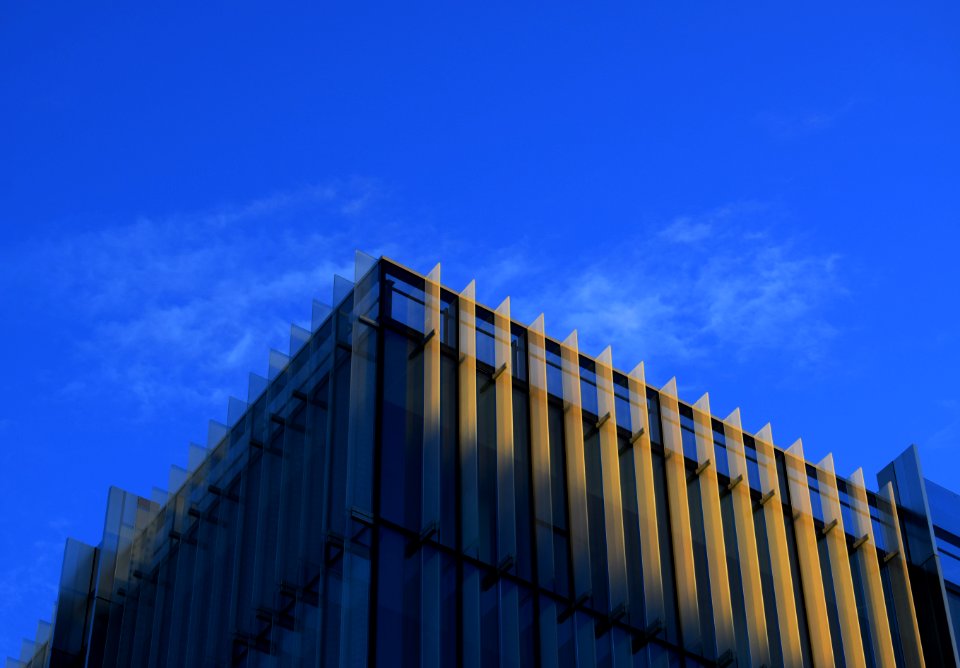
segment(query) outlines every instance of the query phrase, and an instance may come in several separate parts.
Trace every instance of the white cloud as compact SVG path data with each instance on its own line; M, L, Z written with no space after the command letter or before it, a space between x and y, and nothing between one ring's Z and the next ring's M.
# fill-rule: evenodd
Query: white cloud
M607 255L582 268L552 276L531 274L523 283L536 285L540 294L532 298L546 311L548 331L559 339L577 327L583 349L595 353L610 343L625 358L617 366L630 366L641 359L685 360L724 356L742 358L764 351L777 351L803 364L816 360L837 332L826 311L844 293L839 272L840 259L836 254L804 251L797 240L775 240L773 234L753 224L754 215L769 210L758 202L723 206L700 215L677 217L653 240L647 235L622 240Z
M17 616L37 600L50 601L50 609L45 617L46 621L50 621L53 604L57 596L58 588L57 584L64 550L68 525L65 520L56 520L49 523L45 537L30 544L19 546L21 557L19 565L4 572L0 573L0 647L10 649L19 646L20 638L8 637L9 629L14 627L21 621Z
M960 401L953 399L937 401L937 403L942 410L944 419L936 429L921 446L929 448L931 452L938 451L954 453L960 445Z
M344 184L320 185L276 194L244 204L154 218L146 217L95 232L67 236L53 243L38 243L20 255L13 270L31 274L47 300L53 294L78 326L73 351L90 369L90 376L60 388L62 396L122 388L146 414L174 403L190 402L220 413L229 390L243 395L236 381L246 369L264 373L269 346L286 352L292 315L309 327L311 300L330 301L334 273L353 279L354 245L373 237L375 246L362 249L374 255L391 251L390 238L399 237L389 225L377 225L377 235L368 234L371 223L363 216L377 203L378 189L368 181L357 181Z
M787 140L800 138L816 134L831 129L845 117L852 112L857 102L852 98L839 105L828 109L810 109L803 111L793 111L789 112L768 110L760 112L757 116L757 121L769 134L778 139Z
M660 232L660 237L669 241L673 241L679 243L695 243L703 240L709 237L713 231L712 225L708 221L694 219L689 216L680 216Z
M334 272L351 278L355 245L374 255L385 254L424 272L442 259L444 282L459 290L465 276L477 277L481 300L494 307L509 293L516 319L529 321L544 311L549 334L561 338L577 327L584 351L595 352L612 343L623 367L645 358L669 368L677 360L742 357L769 350L794 357L799 365L816 359L836 333L827 312L843 293L838 257L828 252L806 250L800 241L775 234L776 207L753 201L736 202L698 213L680 215L659 226L651 225L605 249L603 258L568 246L544 253L544 239L522 239L499 249L470 231L430 229L429 224L386 223L376 214L378 189L367 182L313 186L219 209L138 220L98 232L76 235L24 254L18 266L58 289L72 317L84 324L73 349L90 368L90 374L59 390L66 396L123 388L145 413L185 401L219 416L230 392L245 397L245 371L264 372L268 347L286 350L291 315L307 325L312 298L328 301Z

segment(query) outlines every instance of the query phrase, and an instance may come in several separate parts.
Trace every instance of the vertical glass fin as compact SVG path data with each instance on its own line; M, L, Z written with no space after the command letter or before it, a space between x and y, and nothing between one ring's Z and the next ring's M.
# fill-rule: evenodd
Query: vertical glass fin
M611 612L626 608L629 602L626 569L625 538L623 528L623 504L622 500L615 400L612 370L612 349L608 346L596 359L596 376L598 395L598 418L597 427L600 438L601 473L603 490L609 585L609 596Z
M496 409L497 499L497 551L498 569L501 573L516 572L517 549L516 520L516 493L514 440L512 344L510 306L510 299L508 296L496 309L494 315L494 351L495 365L494 376ZM501 577L497 582L500 598L500 645L501 659L505 665L519 665L519 595L515 584Z
M749 648L740 648L740 656L744 655L743 649L748 649L750 666L771 665L765 613L765 604L760 576L761 572L753 512L753 504L749 484L736 484L730 491L737 545L737 551L743 594ZM723 422L723 429L730 479L749 482L746 456L738 408ZM758 444L757 449L759 461L761 448Z
M762 504L764 529L772 570L777 618L780 627L778 636L783 660L786 665L802 665L803 660L793 576L788 548L783 508L785 490L780 489L774 450L771 424L766 424L756 435L754 440L757 452L762 498L767 500ZM738 409L724 421L740 431L740 415Z
M592 596L590 540L586 475L585 446L583 424L578 337L576 329L561 344L562 385L564 420L564 451L566 458L571 559L573 563L574 604L588 601ZM595 634L593 622L584 616L575 614L578 657L582 665L592 665L595 660Z
M796 542L796 546L808 626L812 648L812 658L815 665L829 666L834 664L834 656L825 598L824 585L818 551L816 533L802 443L799 439L784 452Z
M424 280L423 375L423 425L421 471L421 535L440 539L441 523L441 477L442 471L440 408L441 394L440 384L441 368L441 334L440 264L437 264ZM441 563L440 552L430 549L420 549L419 554L421 570L421 668L440 668Z
M896 667L891 630L880 571L880 564L862 469L858 469L847 479L847 489L849 494L854 525L851 529L855 538L852 557L856 565L863 587L866 606L865 615L867 622L874 660L880 668Z
M291 324L289 354L292 359L309 340L311 335L311 331L299 326L295 324Z
M275 349L270 349L268 359L268 379L271 381L278 377L288 364L290 360L289 356Z
M551 486L551 469L548 407L547 370L544 325L544 315L540 314L528 329L528 372L531 455L533 478L533 499L535 542L537 561L537 576L540 585L550 590L556 589L556 576L554 546L553 496ZM556 602L544 596L541 603L539 619L540 633L540 654L543 665L559 665Z
M190 443L188 446L188 458L187 471L191 473L195 472L200 466L206 458L209 452L207 448L195 443Z
M336 308L340 306L341 302L349 296L354 287L354 283L350 281L350 280L339 275L335 275L333 280L332 299L333 307Z
M244 401L231 395L228 399L227 420L227 427L230 428L237 424L246 412L249 405Z
M717 656L736 653L727 559L720 506L720 498L709 398L706 393L692 406L698 470L697 478L700 490L701 507L709 577L709 585ZM745 490L749 495L749 485L744 485ZM735 486L731 491L736 492Z
M676 588L684 645L689 651L703 652L703 643L699 616L698 593L694 559L692 531L687 493L687 477L685 468L676 378L672 378L660 391L664 454L672 542L674 550Z
M657 500L655 492L653 461L647 400L644 363L640 362L628 375L628 385L631 416L630 421L633 431L630 440L634 455L634 475L637 495L642 571L643 569L644 617L649 629L661 628L667 623L664 596L664 585L662 579L657 505L665 503L663 499ZM652 652L650 648L645 650L652 665L662 666L669 662L665 652Z
M458 417L461 499L461 544L464 554L474 559L480 558L480 512L477 395L476 318L476 281L472 281L459 293L458 304ZM482 650L481 637L481 582L479 570L475 568L464 571L462 629L463 640L462 657L463 665L469 668L479 668Z
M252 406L260 397L265 391L269 381L263 376L251 372L248 376L248 394L247 403Z
M906 665L922 667L925 663L908 569L893 485L889 481L881 491L880 497L883 501L882 524L886 533L885 543L888 547L888 552L885 558L887 572L890 580L900 639Z
M315 300L312 302L311 325L312 332L316 332L329 316L333 309L330 305Z
M367 273L373 269L377 263L378 259L370 255L359 250L355 250L354 282L358 283L365 277Z
M626 615L630 602L627 576L626 545L624 530L623 500L621 488L620 449L617 428L616 406L613 373L612 349L608 346L596 359L595 365L598 403L598 419L596 426L599 433L602 489L604 513L604 531L606 539L609 613L610 619L618 619ZM624 634L613 633L615 663L624 664L632 662L632 649L629 637Z
M350 348L349 395L345 473L344 517L338 519L346 529L344 539L342 592L341 596L340 665L361 666L366 664L369 644L372 520L374 513L373 496L374 452L377 433L376 420L370 418L377 412L378 374L380 339L380 272L367 272L356 285L337 275L334 280L334 300L337 310L337 342Z
M857 601L855 596L845 529L842 515L832 453L816 465L816 471L823 514L825 540L827 545L833 591L836 598L845 666L852 668L865 667L866 662L859 622Z

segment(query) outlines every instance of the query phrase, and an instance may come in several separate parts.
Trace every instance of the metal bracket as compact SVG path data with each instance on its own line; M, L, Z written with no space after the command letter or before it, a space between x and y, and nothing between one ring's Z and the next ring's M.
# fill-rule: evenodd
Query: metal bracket
M350 510L350 514L353 519L365 525L370 527L374 526L375 521L373 515L367 511L354 505Z
M307 393L300 389L295 389L291 392L291 396L295 399L313 406L326 409L327 405L325 401L318 400L310 397Z
M659 618L657 618L641 632L634 636L632 644L632 650L634 654L644 647L664 630L664 622Z
M415 349L408 355L408 359L412 359L422 352L428 343L436 334L436 329L431 329L431 331L425 335L421 342L417 345Z
M568 619L576 610L580 609L588 602L592 595L592 592L588 591L583 593L568 605L567 607L560 611L557 618L558 622L562 623Z
M357 317L357 321L377 330L380 326L377 321L365 315L361 315Z
M730 482L727 486L728 491L732 491L742 482L744 478L743 474L738 474L738 476L732 480Z
M436 522L432 522L423 528L418 536L407 544L405 552L407 557L409 557L416 553L423 545L425 543L438 533L439 528Z
M512 555L507 555L499 564L494 572L486 576L482 583L482 588L485 590L489 589L501 579L506 574L514 567L514 559Z
M612 629L612 628L619 620L625 616L627 612L627 608L625 604L621 603L605 617L596 623L595 628L595 637L599 638Z
M207 488L209 492L217 496L221 496L232 502L238 502L240 497L236 494L228 493L219 487L211 484Z

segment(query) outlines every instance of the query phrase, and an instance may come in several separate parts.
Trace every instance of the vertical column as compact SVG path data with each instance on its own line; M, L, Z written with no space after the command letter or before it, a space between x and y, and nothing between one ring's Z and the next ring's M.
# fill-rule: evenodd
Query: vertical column
M513 415L513 381L511 335L510 301L508 296L496 310L494 315L495 343L495 366L494 377L496 397L497 471L497 546L498 572L505 573L515 569L517 539L516 533ZM519 664L519 597L516 585L502 578L497 582L500 593L500 644L501 666L515 666Z
M319 341L319 356L323 361L327 378L326 388L315 396L323 407L324 416L319 428L323 430L322 451L315 454L314 470L317 475L317 483L311 487L313 495L308 507L317 532L315 541L311 547L312 561L306 565L311 580L315 581L317 606L315 616L310 621L316 637L307 651L311 652L320 666L326 664L337 641L337 614L334 606L327 603L339 596L340 583L336 571L336 560L329 560L330 549L336 546L336 535L330 530L334 523L334 479L337 474L334 466L338 435L343 429L344 416L340 413L338 397L349 390L349 378L343 379L338 369L340 321L348 316L339 309L329 309L329 315L323 315L327 310L322 303L314 302L314 329L318 330L326 320L325 338ZM240 528L243 523L243 505L238 508L237 524ZM244 475L241 480L241 493L249 483L249 476Z
M52 664L78 665L82 661L84 645L84 630L87 624L88 608L87 603L91 595L91 585L95 571L97 549L71 538L67 538L60 580L59 591L55 613L52 638Z
M761 505L774 585L775 602L779 627L779 638L784 664L789 665L803 665L795 594L786 537L782 493L779 486L771 427L768 423L755 436L761 487ZM739 411L735 411L727 420L735 417L736 427L740 425Z
M884 559L890 581L902 649L905 663L910 666L923 667L925 663L908 571L893 485L888 482L881 491L880 495L885 502L885 516L882 521L885 531L885 542L888 547L888 552Z
M634 474L637 492L639 527L643 581L645 622L650 633L656 633L663 629L665 624L665 609L660 557L659 533L656 509L658 503L654 490L653 458L651 449L649 417L647 403L644 365L641 361L628 375L632 433L630 440L634 454ZM664 652L655 654L659 659L656 665L666 665L668 658Z
M845 664L850 668L862 667L866 665L849 557L832 455L828 455L816 466L824 517L824 527L822 531L826 540L833 586L836 599Z
M687 491L687 483L681 432L676 379L672 378L661 390L661 410L666 478L676 581L676 588L683 643L688 650L700 653L703 647L699 617L692 536Z
M854 525L852 529L856 538L853 547L853 557L863 586L866 609L865 614L868 624L874 660L879 668L896 667L890 627L880 573L880 566L865 487L862 469L857 469L848 480L847 487L851 502Z
M611 613L626 612L628 588L626 573L625 541L623 529L623 513L620 483L619 450L618 445L612 372L612 350L608 346L596 360L596 370L598 394L598 428L600 439L600 446L607 554Z
M753 504L750 493L747 464L743 439L739 409L735 409L723 422L730 480L730 491L737 542L737 549L743 593L749 643L750 664L754 666L770 665L770 656L766 625L765 605L760 577L760 568L753 514ZM773 504L773 509L780 512L779 504ZM761 468L761 486L764 477ZM760 458L760 445L757 449Z
M375 426L377 383L378 328L370 325L379 316L379 275L375 263L371 269L365 255L357 253L353 305L348 317L351 350L345 481L343 580L340 639L340 664L344 666L363 666L367 664L369 648L369 619L371 570L370 549L370 528L373 515L373 456L376 433Z
M108 493L107 513L100 548L100 557L95 576L96 586L92 602L92 617L87 644L86 664L99 665L110 663L114 661L118 630L118 623L122 610L126 586L124 568L126 560L124 552L128 550L134 521L134 496L113 486Z
M117 665L132 665L136 663L132 658L135 652L142 650L143 646L149 644L149 636L145 635L145 625L152 620L154 589L149 576L153 559L153 538L156 528L155 518L160 506L156 503L143 498L138 498L134 534L130 550L130 577L129 584L134 603L125 607L119 647L117 657ZM197 606L198 597L195 591L193 605Z
M535 517L535 533L538 577L540 585L549 590L555 589L555 561L553 545L553 525L548 414L547 372L544 329L544 317L542 313L528 328L528 355L529 401L532 467L533 471L533 501ZM557 607L550 597L541 596L539 607L540 643L540 654L542 665L558 665Z
M905 550L904 555L910 566L910 582L914 598L922 604L916 609L925 658L933 665L960 665L960 655L944 580L926 482L923 474L917 446L911 445L878 473L878 481L882 486L891 481L894 487L895 499L901 522L899 526Z
M693 413L698 466L696 470L699 481L708 566L710 594L712 602L717 656L722 656L728 652L735 654L735 639L727 560L722 523L716 466L713 461L715 454L709 397L706 393L693 405ZM738 486L749 495L749 484L740 485L731 481L731 489L736 493ZM738 480L746 484L746 475Z
M561 345L562 387L564 411L564 445L567 477L570 541L573 570L574 610L591 598L591 567L583 427L577 331L575 329ZM583 622L577 616L577 648L579 665L592 665L595 661L594 625Z
M477 416L476 321L475 281L471 281L459 295L459 312L458 416L461 488L461 548L468 557L479 558L480 529L479 516L479 478ZM463 627L463 654L460 658L463 666L467 668L478 668L480 664L481 645L480 588L481 584L479 570L472 569L464 576L462 621Z
M619 448L612 369L612 352L609 346L596 358L596 375L598 395L598 417L597 428L599 432L602 481L604 505L605 532L607 548L607 569L610 607L609 616L611 621L625 616L629 604L623 517L623 508L619 459ZM621 642L615 648L616 661L632 662L629 642ZM630 640L623 635L625 641Z
M827 614L823 580L820 565L803 449L801 441L797 440L785 453L785 457L799 564L807 619L812 649L812 659L815 667L835 665Z
M427 276L424 285L425 307L423 362L424 377L423 384L424 392L422 466L421 538L436 537L440 529L440 496L441 460L440 409L440 270L439 263ZM421 667L433 668L440 666L440 553L422 546L419 553L421 564Z

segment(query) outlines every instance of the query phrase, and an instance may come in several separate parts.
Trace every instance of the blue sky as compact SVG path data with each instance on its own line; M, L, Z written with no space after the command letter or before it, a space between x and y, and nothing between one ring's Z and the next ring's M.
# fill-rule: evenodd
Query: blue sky
M716 414L741 406L745 428L753 432L769 421L780 446L800 438L814 461L834 451L840 475L863 465L868 480L909 443L919 444L927 476L960 490L957 449L960 444L960 268L960 8L954 3L822 3L791 7L761 3L486 4L473 6L353 3L321 7L272 6L270 12L229 3L103 9L84 3L6 3L0 10L0 296L3 376L0 380L0 652L14 653L53 604L64 538L98 542L109 484L147 495L165 485L170 464L185 465L188 442L205 442L208 419L224 420L228 396L246 397L248 372L265 373L268 348L287 349L290 322L309 326L312 299L329 302L333 272L351 276L354 249L390 256L423 272L442 261L444 282L459 288L476 277L481 301L494 305L510 294L516 318L528 322L544 311L548 334L561 339L575 326L590 355L612 343L616 365L627 370L642 359L653 384L678 376L681 396L691 402L708 390Z

